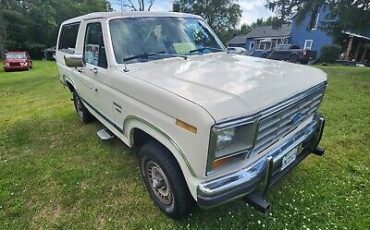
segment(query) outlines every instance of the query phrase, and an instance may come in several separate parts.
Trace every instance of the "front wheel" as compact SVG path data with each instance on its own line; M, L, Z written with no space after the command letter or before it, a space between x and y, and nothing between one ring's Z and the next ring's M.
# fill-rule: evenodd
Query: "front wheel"
M148 192L154 202L159 208L163 212L170 217L176 219L181 219L187 216L190 212L194 202L191 196L180 168L172 155L165 147L158 143L154 142L151 142L144 145L140 151L140 169Z

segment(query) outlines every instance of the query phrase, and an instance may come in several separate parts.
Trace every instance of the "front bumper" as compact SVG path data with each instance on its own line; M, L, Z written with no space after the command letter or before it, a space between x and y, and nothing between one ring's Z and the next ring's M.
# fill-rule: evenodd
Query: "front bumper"
M4 70L9 71L16 71L20 70L18 71L25 70L26 70L30 67L28 66L7 66L5 65L3 66Z
M325 124L325 120L321 114L316 114L314 120L287 140L272 150L260 159L247 168L242 170L220 178L202 183L197 187L197 201L200 206L204 208L210 208L235 199L241 197L252 194L263 194L311 153L314 153L321 139ZM282 170L282 161L284 156L295 148L300 147L299 148L296 158L289 166Z

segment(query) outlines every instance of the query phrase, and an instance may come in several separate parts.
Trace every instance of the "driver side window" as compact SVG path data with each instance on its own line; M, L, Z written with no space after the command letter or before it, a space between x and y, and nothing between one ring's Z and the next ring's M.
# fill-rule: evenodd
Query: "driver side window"
M92 65L97 66L104 68L107 68L107 61L104 43L101 23L97 22L99 23L91 23L87 25L85 40L84 47L84 62Z

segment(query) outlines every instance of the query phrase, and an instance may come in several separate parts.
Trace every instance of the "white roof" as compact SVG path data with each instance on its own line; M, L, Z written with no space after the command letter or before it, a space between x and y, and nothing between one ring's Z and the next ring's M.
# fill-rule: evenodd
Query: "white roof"
M146 11L130 11L126 12L97 12L73 18L67 20L62 24L67 24L81 21L86 20L88 20L100 18L106 19L120 17L124 18L139 17L170 17L193 18L197 18L202 19L200 18L202 17L191 14L172 12L166 12Z
M361 38L368 40L370 40L370 37L367 37L359 34L348 32L344 32L345 34L356 37Z

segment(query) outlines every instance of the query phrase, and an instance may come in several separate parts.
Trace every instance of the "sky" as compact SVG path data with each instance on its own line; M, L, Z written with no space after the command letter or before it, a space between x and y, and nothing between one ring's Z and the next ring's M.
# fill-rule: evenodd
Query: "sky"
M247 23L245 24L250 24L255 21L259 18L267 18L272 15L272 11L271 13L265 6L266 2L265 0L240 0L239 3L240 4L243 11L243 13L240 24ZM173 0L156 0L154 5L152 8L153 11L171 11L172 9ZM118 11L120 11L120 5L115 3L119 1L114 0L110 0L114 9Z

